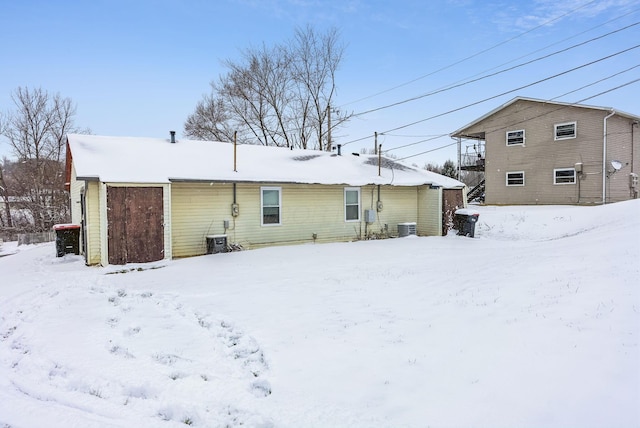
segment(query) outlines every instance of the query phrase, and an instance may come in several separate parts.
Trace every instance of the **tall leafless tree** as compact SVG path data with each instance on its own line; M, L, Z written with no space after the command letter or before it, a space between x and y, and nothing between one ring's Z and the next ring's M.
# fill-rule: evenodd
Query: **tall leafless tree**
M15 110L6 114L2 134L7 140L17 161L12 170L11 177L5 177L5 182L11 182L11 188L7 191L18 197L31 213L34 231L48 230L54 223L68 220L69 208L64 186L65 134L79 131L74 124L76 109L70 98L64 98L58 94L50 94L41 88L33 89L18 87L12 95Z
M330 120L329 115L334 114L332 127L338 126L348 118L336 110L332 110L331 102L336 92L336 73L343 56L344 49L339 43L339 34L335 28L322 35L318 35L310 26L303 29L297 29L295 35L295 42L291 44L291 57L295 59L293 63L293 77L301 89L298 99L299 104L297 117L304 121L298 125L303 129L311 128L316 135L317 149L332 151L331 143L328 130Z
M216 92L215 85L212 85L212 92L204 97L196 106L194 113L189 116L184 126L185 134L203 140L229 142L233 140L234 129L231 126L231 118L227 109L222 99L216 97Z
M212 92L203 97L185 123L185 135L202 139L229 140L231 128L236 131L240 142L267 145L331 150L329 124L335 129L349 119L349 115L331 108L336 91L336 72L342 59L344 48L340 45L338 31L330 30L324 34L318 34L310 27L296 31L294 38L288 42L271 47L251 48L242 51L240 61L227 60L223 63L229 71L216 82L211 84Z
M4 208L4 212L0 212L0 226L3 227L13 228L13 223L11 213L8 185L5 180L3 171L8 161L5 157L0 163L0 195L2 195L2 200Z

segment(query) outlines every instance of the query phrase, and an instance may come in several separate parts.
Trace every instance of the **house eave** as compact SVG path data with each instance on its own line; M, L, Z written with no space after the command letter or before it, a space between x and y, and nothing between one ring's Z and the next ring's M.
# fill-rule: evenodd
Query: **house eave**
M88 181L99 182L100 180L99 176L78 176L77 175L76 180L81 181Z

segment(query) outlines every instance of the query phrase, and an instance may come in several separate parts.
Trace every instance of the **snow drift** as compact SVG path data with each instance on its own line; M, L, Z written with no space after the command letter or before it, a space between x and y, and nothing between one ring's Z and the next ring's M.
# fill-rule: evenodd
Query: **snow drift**
M640 240L640 200L595 207L480 207L475 239L456 236L417 238L272 248L121 267L86 267L79 256L56 258L53 244L14 248L5 242L4 251L18 252L0 259L0 427L236 427L338 427L473 427L588 427L640 425L640 376L638 342L640 315L638 244Z

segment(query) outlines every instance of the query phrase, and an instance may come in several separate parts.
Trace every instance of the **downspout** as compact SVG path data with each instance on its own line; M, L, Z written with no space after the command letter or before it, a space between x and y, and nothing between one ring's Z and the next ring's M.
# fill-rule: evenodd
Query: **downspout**
M457 140L457 167L457 179L460 180L461 174L461 158L462 160L461 151L461 137L458 137Z
M607 169L606 159L607 153L607 120L615 114L615 110L612 109L609 115L606 116L603 121L603 155L602 178L602 205L606 204L606 191Z
M631 125L631 173L634 173L634 143L635 145L634 136L634 128L638 125L638 121L633 121Z

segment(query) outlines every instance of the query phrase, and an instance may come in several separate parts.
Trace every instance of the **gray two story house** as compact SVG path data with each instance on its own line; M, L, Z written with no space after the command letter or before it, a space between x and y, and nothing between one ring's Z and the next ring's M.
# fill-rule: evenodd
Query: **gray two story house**
M471 156L460 155L460 170L475 171L481 175L473 196L482 196L486 204L601 204L639 198L638 172L640 168L639 123L640 117L611 108L517 97L450 134L452 138L457 139L460 148L465 144L474 149Z

